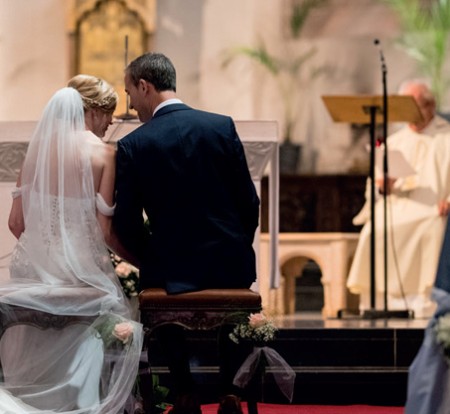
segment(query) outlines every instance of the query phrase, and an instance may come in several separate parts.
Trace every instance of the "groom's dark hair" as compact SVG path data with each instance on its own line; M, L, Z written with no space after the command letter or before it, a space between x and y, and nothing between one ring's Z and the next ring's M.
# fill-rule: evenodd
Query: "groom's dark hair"
M134 85L138 85L140 78L152 84L158 92L170 90L176 92L176 71L174 66L168 57L160 53L149 52L136 58L127 66L126 71L129 75Z

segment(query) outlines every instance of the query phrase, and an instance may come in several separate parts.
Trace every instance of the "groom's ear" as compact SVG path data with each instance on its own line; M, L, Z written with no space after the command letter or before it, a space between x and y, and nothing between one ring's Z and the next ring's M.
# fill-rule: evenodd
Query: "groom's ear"
M145 93L148 93L149 89L153 88L153 85L149 82L143 79L140 79L138 85L138 89L141 91Z

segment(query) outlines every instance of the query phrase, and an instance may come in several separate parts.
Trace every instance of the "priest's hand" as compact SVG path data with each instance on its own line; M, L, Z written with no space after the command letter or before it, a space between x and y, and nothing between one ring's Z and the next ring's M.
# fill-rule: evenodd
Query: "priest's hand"
M441 200L438 205L438 207L439 215L444 217L447 216L450 211L450 202L446 200Z
M379 178L375 180L376 188L377 186L378 190L379 194L384 194L385 189L384 186L384 178ZM395 178L388 177L386 192L387 195L391 194L396 180Z

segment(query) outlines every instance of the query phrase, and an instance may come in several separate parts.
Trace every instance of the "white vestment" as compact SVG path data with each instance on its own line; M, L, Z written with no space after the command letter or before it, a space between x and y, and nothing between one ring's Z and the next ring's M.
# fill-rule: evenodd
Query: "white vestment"
M450 194L450 124L443 119L436 116L424 131L417 133L406 127L388 137L388 150L399 150L417 173L414 175L398 179L392 193L387 199L387 242L388 246L387 269L388 309L413 309L417 317L430 317L434 310L434 305L429 298L435 279L438 260L447 219L440 216L438 212L438 202L447 199ZM370 236L371 232L370 215L370 192L362 211L354 220L355 224L364 224L346 285L352 293L360 295L360 309L370 308ZM384 304L383 300L385 288L384 275L384 200L380 195L375 203L375 277L376 309L383 309ZM402 289L408 302L403 299Z

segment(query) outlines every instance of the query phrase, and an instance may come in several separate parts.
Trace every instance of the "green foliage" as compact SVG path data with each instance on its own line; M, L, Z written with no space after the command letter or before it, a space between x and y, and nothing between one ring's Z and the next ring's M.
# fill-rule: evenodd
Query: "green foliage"
M290 20L290 27L293 37L298 38L303 27L309 14L312 9L322 5L329 0L304 0L299 3L297 2L293 4L292 8L292 12Z
M161 413L165 411L171 404L167 403L166 399L169 393L169 389L166 387L160 385L158 376L152 373L152 381L153 391L152 396L153 400L152 402L155 409Z
M221 67L227 67L237 56L243 56L248 58L260 65L272 75L276 81L281 96L284 109L285 118L284 139L290 141L296 118L295 107L295 101L296 93L302 88L299 84L301 71L307 61L308 61L317 53L314 47L302 53L294 55L290 52L286 53L284 58L281 58L277 55L268 51L264 43L260 41L260 44L254 47L246 46L239 46L231 49L227 52ZM299 2L295 2L292 7L290 23L291 33L294 38L298 37L303 26L309 14L312 9L328 2L330 0L306 0ZM308 79L311 80L322 73L322 68L319 69L315 68L310 72Z
M438 108L442 103L442 99L446 91L450 85L449 78L444 76L444 66L447 54L450 29L450 0L432 0L427 4L420 0L384 0L397 14L403 27L404 32L399 39L399 43L411 57L417 61L422 74L430 79L432 84L431 86L436 98Z
M279 73L281 64L279 60L275 57L270 55L266 48L264 44L258 46L253 48L252 47L240 46L232 49L228 54L223 62L223 66L227 66L237 55L243 55L248 57L262 65L266 69L273 75L275 76Z

